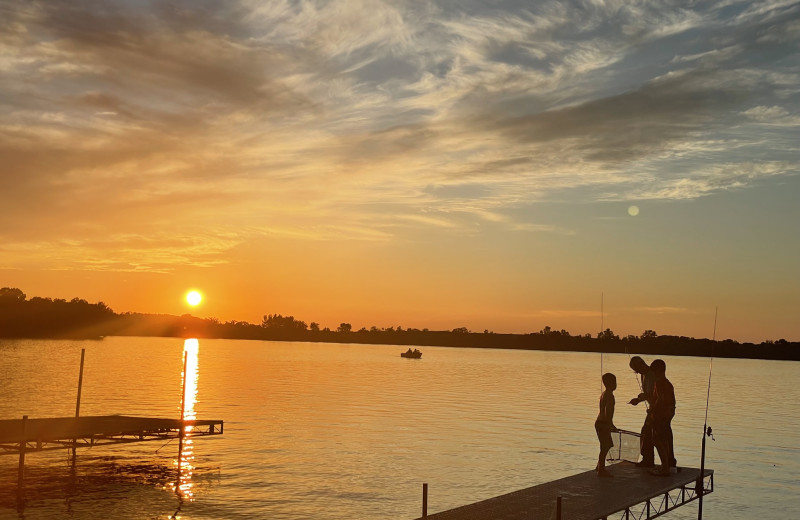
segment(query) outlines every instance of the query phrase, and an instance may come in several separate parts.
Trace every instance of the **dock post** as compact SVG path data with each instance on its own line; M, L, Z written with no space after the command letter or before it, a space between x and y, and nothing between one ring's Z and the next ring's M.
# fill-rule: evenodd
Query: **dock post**
M22 498L24 494L24 469L26 446L26 431L28 416L24 415L22 419L22 439L20 443L19 452L18 481L18 498Z
M75 418L79 417L81 397L84 364L85 354L85 349L81 349L81 357L79 375L77 395L76 401ZM75 462L77 443L77 439L73 439L72 452L73 462L73 466Z
M704 486L705 459L706 445L706 437L710 435L711 428L704 424L701 448L701 456L700 473L696 483L696 493L698 497L698 520L702 520L703 516L703 497L705 493Z
M561 496L557 496L556 509L556 520L562 520L562 498Z
M427 513L428 491L428 485L427 483L423 483L423 487L422 510L422 517L427 517Z

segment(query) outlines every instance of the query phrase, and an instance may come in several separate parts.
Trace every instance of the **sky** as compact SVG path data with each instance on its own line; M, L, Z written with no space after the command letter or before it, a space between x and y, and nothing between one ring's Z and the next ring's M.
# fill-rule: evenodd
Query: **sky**
M546 326L580 335L609 328L622 336L644 332L745 341L800 340L800 151L800 3L787 1L474 1L470 0L208 1L73 0L69 2L0 0L0 286L19 287L29 296L103 301L117 312L169 313L259 323L265 314L282 314L326 326L429 328L518 333L537 332ZM191 288L204 293L204 303L190 310L182 297Z

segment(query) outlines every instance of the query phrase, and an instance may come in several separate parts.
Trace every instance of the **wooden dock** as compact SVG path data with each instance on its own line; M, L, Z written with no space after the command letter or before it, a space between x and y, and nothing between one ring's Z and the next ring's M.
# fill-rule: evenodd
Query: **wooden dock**
M152 440L166 440L187 437L191 438L223 434L224 425L222 420L186 420L115 415L97 416L0 420L0 454L19 454L25 452L137 442Z
M693 468L680 468L679 473L674 469L669 477L652 476L647 468L639 468L628 461L607 466L614 478L599 478L594 471L589 471L456 508L425 516L427 496L423 497L423 519L428 520L595 520L613 518L645 520L658 517L713 491L713 470L705 469L703 479L699 484L700 470Z

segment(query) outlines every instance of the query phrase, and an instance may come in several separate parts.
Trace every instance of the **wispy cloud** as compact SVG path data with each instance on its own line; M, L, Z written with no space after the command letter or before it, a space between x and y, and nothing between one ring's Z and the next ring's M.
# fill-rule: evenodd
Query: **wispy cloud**
M698 311L686 308L678 307L660 306L662 307L637 307L626 309L631 312L640 312L654 314L696 314Z
M578 309L553 309L551 310L545 310L528 313L526 316L532 318L554 319L575 318L594 318L599 317L600 313L596 309L595 311Z
M0 256L0 269L15 268L5 263L11 258L31 269L116 271L164 273L187 267L208 267L225 263L225 253L243 241L234 237L225 237L219 234L196 234L178 237L169 231L146 236L128 235L116 235L101 239L90 240L58 239L29 242L21 241L5 245Z
M518 217L520 207L572 192L579 201L693 198L732 188L746 188L768 177L799 174L796 149L800 71L797 64L799 7L793 2L726 3L680 8L657 2L510 2L495 6L470 3L417 3L357 0L320 4L302 1L144 4L83 0L72 2L3 2L0 6L0 204L1 259L11 267L30 244L52 245L65 236L85 244L113 229L119 237L155 237L146 247L159 256L158 235L165 226L201 241L211 236L196 230L223 221L227 227L313 239L327 235L388 241L398 229L414 226L469 231L475 219L512 230L570 233L568 228ZM217 248L231 247L236 241L221 240Z
M793 127L800 126L800 115L795 114L791 114L784 108L780 106L767 106L759 105L746 110L742 113L747 117L759 123L764 124L778 126Z

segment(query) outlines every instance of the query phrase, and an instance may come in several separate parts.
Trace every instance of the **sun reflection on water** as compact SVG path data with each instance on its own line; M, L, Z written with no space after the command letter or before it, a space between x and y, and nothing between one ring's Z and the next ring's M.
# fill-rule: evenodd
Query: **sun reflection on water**
M184 343L185 368L186 373L181 375L181 380L184 387L184 393L182 397L183 420L196 420L196 412L195 407L197 400L197 392L199 373L198 355L200 342L196 339L186 339ZM177 483L172 486L177 494L184 499L191 501L194 499L192 477L194 466L193 441L191 434L192 426L185 426L183 444L179 459L175 462L179 470L179 477Z

